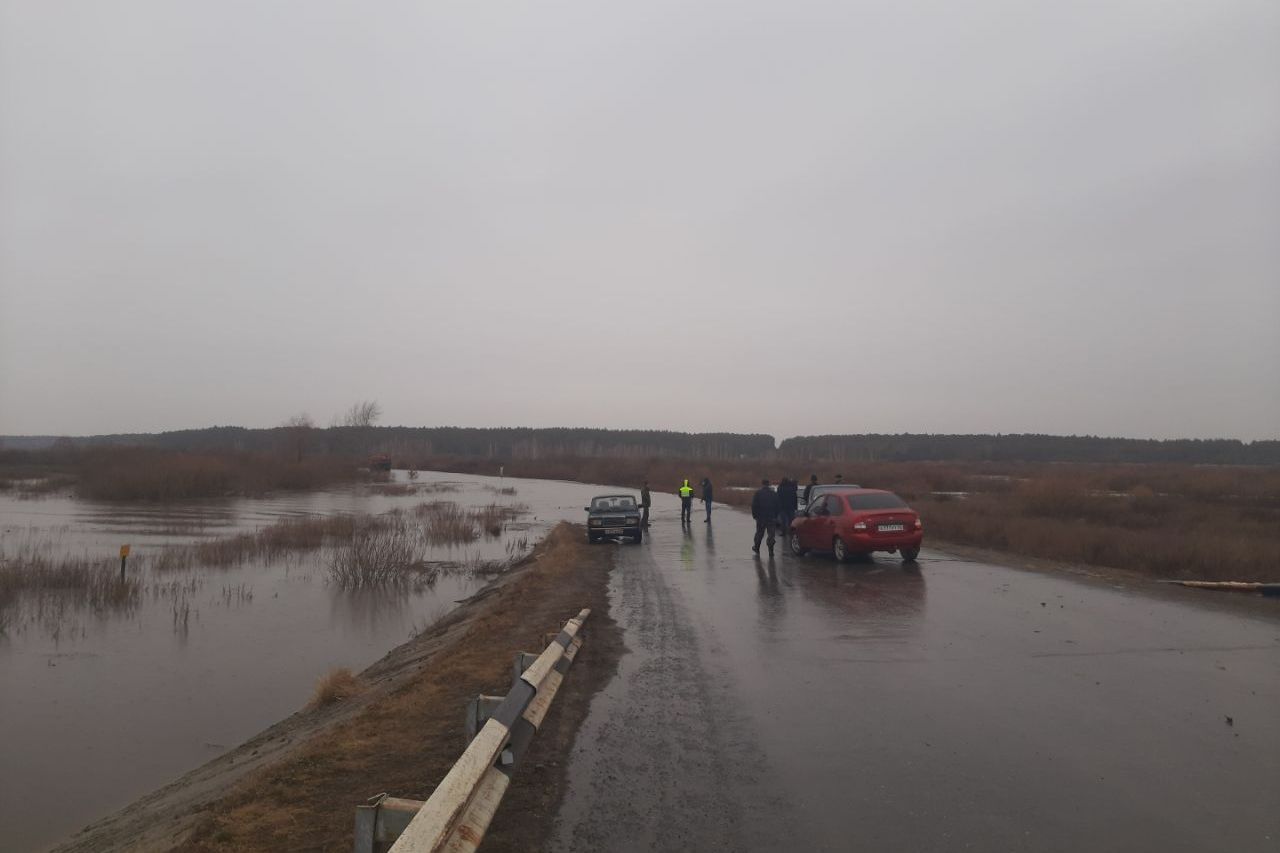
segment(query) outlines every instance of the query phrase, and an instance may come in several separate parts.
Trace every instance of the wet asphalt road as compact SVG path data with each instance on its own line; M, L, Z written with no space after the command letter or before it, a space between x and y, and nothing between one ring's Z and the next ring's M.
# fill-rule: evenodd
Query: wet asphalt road
M1033 572L952 558L926 548L916 569L883 554L870 564L837 565L827 557L792 558L779 543L775 560L753 558L749 550L753 524L741 511L717 507L711 526L703 523L700 502L690 532L681 532L675 500L657 498L651 536L642 546L619 546L621 557L612 581L613 609L629 648L616 679L594 699L569 761L570 788L557 820L553 849L569 850L1280 851L1280 602L1228 600L1204 593Z

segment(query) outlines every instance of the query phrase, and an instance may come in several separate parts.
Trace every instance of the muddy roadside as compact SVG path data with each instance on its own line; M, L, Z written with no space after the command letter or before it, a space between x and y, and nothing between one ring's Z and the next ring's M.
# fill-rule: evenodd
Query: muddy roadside
M498 814L485 845L487 850L538 850L548 836L566 781L565 759L592 694L612 678L623 650L621 632L609 615L608 578L614 551L586 545L582 526L561 523L521 563L471 597L438 623L360 673L361 693L333 705L299 711L236 748L79 832L54 851L343 851L350 850L355 805L380 792L425 800L464 748L462 713L465 702L478 693L502 694L509 685L512 653L541 649L541 637L587 606L592 610L583 647Z

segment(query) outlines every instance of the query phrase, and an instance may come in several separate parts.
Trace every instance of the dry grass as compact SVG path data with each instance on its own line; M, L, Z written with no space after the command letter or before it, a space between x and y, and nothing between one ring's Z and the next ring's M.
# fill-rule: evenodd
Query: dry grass
M98 448L76 453L70 463L79 495L92 500L166 502L197 498L263 494L274 491L317 489L338 482L354 480L361 476L352 460L332 457L312 457L301 460L269 454L176 452L145 448Z
M85 558L66 557L55 561L31 563L7 562L0 566L0 634L8 634L12 629L23 630L30 624L40 625L56 639L68 624L74 624L73 615L86 610L99 615L126 615L135 611L143 598L144 586L135 574L121 579L114 561L96 561Z
M479 538L479 532L473 512L462 509L458 504L450 501L435 501L421 504L414 508L412 512L422 522L424 536L429 544L451 546L472 542Z
M841 472L846 482L896 491L924 515L927 537L1052 559L1134 570L1156 577L1280 581L1280 467L1054 463L851 463L775 461L710 462L667 459L562 458L505 462L508 476L576 480L638 489L646 477L654 491L673 493L685 477L696 483L706 475L716 484L716 501L747 506L761 478L792 477L803 485L813 473L829 484ZM434 459L436 469L491 474L496 463L485 460Z
M41 597L56 596L60 605L69 605L99 611L130 611L141 601L143 587L135 574L120 578L116 560L63 554L56 556L56 540L29 535L0 553L0 610L9 610L22 597Z
M528 513L528 506L521 504L504 505L493 503L477 508L463 508L452 502L436 501L421 504L413 509L413 514L423 521L423 531L428 543L432 545L458 545L473 542L483 535L494 539L501 536L507 522Z
M313 696L306 707L310 709L322 708L359 695L366 689L364 682L345 667L332 669L318 680Z
M288 556L319 549L331 542L350 536L358 521L356 516L338 515L285 519L255 531L183 545L169 546L152 558L151 566L158 571L183 570L198 566L222 566L241 565L250 561L268 564Z
M492 503L474 511L474 517L486 536L496 538L501 535L507 522L527 513L529 508L522 504L515 504L505 505Z
M328 553L327 562L329 579L342 589L358 589L431 584L435 579L435 573L424 563L421 539L406 521L402 514L394 513L382 516L359 518L348 537L335 543Z

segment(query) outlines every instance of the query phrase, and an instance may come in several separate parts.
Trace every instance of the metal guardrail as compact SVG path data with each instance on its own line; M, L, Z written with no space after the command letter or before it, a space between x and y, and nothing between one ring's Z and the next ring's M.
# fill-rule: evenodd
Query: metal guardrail
M425 853L474 851L478 847L510 783L510 775L528 747L582 643L579 633L591 610L582 609L530 664L531 655L522 652L516 656L514 685L504 698L480 696L467 705L468 733L479 727L465 751L426 802L379 796L356 809L354 853Z

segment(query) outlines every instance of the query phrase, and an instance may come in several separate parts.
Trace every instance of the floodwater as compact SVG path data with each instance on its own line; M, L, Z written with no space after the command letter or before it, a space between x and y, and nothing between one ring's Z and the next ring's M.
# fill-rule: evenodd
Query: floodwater
M468 508L497 502L526 504L529 513L508 524L501 537L426 552L431 561L501 560L536 543L559 519L581 520L583 499L599 491L585 486L423 472L413 483L421 493L394 496L363 485L317 492L161 506L89 503L62 496L30 500L0 496L0 556L14 554L24 541L55 542L56 554L111 559L125 543L131 545L130 572L141 579L145 591L136 607L96 612L76 607L12 617L0 641L0 851L41 849L196 767L306 705L318 678L336 666L359 671L445 614L486 581L465 572L442 573L433 586L393 591L347 591L327 582L324 551L311 551L275 562L161 571L147 567L164 547L252 531L286 518L356 513L378 514L432 500L448 500ZM515 485L516 496L498 494L499 487ZM406 472L394 472L395 482L411 483Z

